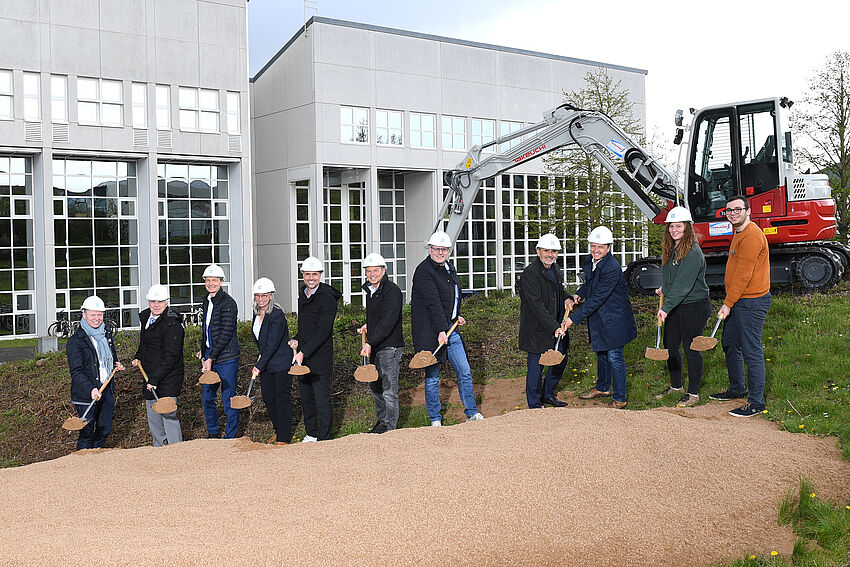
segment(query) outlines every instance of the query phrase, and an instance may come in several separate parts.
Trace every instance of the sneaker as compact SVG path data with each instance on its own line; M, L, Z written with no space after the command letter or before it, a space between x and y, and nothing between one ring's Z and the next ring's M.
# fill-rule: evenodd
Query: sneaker
M377 434L381 434L386 432L387 431L387 427L382 422L378 422L369 432L370 433Z
M309 435L305 435L301 442L304 443L317 442L318 440L317 438Z
M435 421L431 421L431 426L434 427L439 427L442 425L440 420L433 420Z
M709 395L709 399L719 401L727 401L737 399L746 398L748 393L737 394L731 393L727 390L722 392L711 394Z
M481 413L477 412L475 414L466 418L466 422L473 421L484 420L485 418Z
M683 388L675 388L671 386L668 386L664 391L660 393L655 396L656 399L662 399L673 392L683 392Z
M676 407L688 407L696 405L699 401L699 395L686 394L677 402Z
M757 415L762 412L752 407L749 403L728 412L731 415L735 417L752 417Z

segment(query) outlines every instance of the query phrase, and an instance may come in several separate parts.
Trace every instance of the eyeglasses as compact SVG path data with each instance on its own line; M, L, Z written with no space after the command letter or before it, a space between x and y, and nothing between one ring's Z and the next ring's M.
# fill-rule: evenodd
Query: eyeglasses
M436 253L447 253L450 249L446 247L439 247L431 246L431 250L435 252Z
M736 208L728 208L725 210L725 214L728 215L731 213L738 214L744 213L743 212L748 209L746 208L738 207Z

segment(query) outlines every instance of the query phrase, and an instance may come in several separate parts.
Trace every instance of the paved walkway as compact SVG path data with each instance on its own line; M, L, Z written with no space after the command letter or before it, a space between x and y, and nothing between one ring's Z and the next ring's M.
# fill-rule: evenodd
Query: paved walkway
M0 363L25 359L35 357L37 350L37 346L24 346L18 347L0 348Z

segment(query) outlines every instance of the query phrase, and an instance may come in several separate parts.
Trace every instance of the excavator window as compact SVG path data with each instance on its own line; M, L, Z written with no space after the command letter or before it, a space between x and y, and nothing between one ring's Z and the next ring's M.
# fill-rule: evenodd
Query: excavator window
M738 191L736 178L733 174L734 161L733 156L732 118L730 110L726 109L703 114L698 117L697 134L691 152L688 183L689 203L696 221L715 221L723 218L717 216L717 212L724 207L727 199Z
M740 146L742 150L741 163L741 183L744 190L750 196L759 194L777 188L779 181L777 138L775 127L775 110L773 101L740 106L738 110L738 121L740 137Z

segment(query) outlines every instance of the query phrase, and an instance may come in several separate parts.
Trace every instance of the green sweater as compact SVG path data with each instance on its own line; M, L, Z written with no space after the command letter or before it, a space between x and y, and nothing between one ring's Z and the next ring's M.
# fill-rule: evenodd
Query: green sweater
M709 298L709 290L705 280L706 261L698 243L694 242L690 251L678 264L673 259L676 255L675 248L671 255L671 261L662 266L663 281L662 290L665 296L663 305L661 309L668 314L678 305L703 300Z

